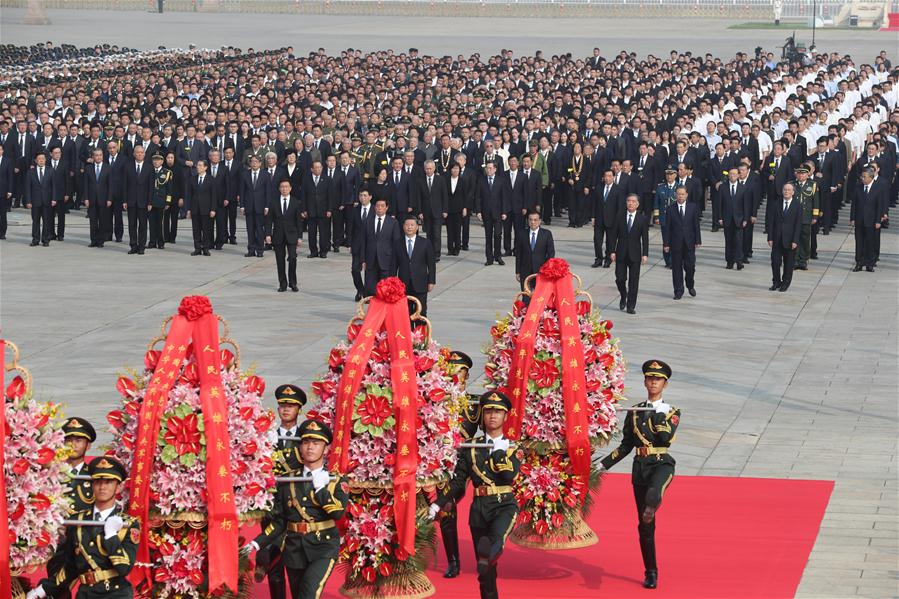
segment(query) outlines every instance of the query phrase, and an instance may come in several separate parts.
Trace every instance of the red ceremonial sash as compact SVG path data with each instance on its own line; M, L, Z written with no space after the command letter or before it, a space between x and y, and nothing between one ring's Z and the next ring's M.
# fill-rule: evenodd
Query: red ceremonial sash
M418 392L412 345L412 333L404 287L398 278L392 277L379 282L376 296L371 299L366 316L347 356L339 382L334 423L335 439L333 451L337 461L334 469L345 474L349 468L348 448L351 435L355 398L360 386L377 334L383 327L386 331L391 364L392 399L394 407L397 452L394 469L394 513L399 543L408 554L413 555L416 525L415 516L415 486L418 461L417 426L417 402Z
M6 420L5 375L5 356L6 342L0 338L0 400L3 404L0 413L0 548L7 548L0 550L0 597L11 597L11 588L9 540L8 511L4 467L5 459Z
M588 431L588 417L590 408L586 395L586 381L584 369L584 353L575 304L573 278L565 261L561 259L550 259L541 269L536 278L536 285L526 310L524 319L515 342L509 376L505 392L512 402L512 408L504 426L506 436L511 439L519 439L521 435L521 425L524 415L527 386L535 352L534 348L538 329L545 308L550 305L556 309L558 315L562 350L562 391L565 416L566 443L573 473L588 480L591 463L591 452Z
M233 496L233 483L230 465L230 443L224 393L221 382L218 322L206 296L190 296L183 299L178 313L173 317L164 348L147 389L139 416L138 438L129 481L131 500L127 511L141 521L141 537L136 562L131 578L136 585L143 582L153 585L149 565L148 524L150 500L150 481L161 417L169 394L178 378L188 345L192 339L199 380L201 407L205 424L208 543L208 586L211 591L226 586L236 593L238 586L238 521Z

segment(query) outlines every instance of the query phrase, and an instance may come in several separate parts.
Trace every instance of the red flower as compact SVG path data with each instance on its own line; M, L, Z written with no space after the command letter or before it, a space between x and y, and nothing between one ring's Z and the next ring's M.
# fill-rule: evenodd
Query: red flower
M520 512L519 511L518 519L519 523L524 524L530 523L532 520L532 516L531 512L525 510Z
M135 417L139 415L141 409L141 405L136 401L127 401L124 405L125 412L131 416Z
M335 369L343 365L345 361L345 357L339 348L335 348L330 351L329 357L329 366L331 369Z
M271 426L272 422L272 418L271 414L266 414L257 418L254 423L254 427L257 432L263 432L268 430Z
M546 360L534 360L531 369L530 374L538 388L547 388L552 386L559 377L560 374L553 357Z
M389 577L392 572L392 568L390 562L382 562L378 569L380 573L383 577Z
M317 381L312 384L312 391L322 399L328 398L334 393L336 386L334 382L328 381Z
M564 516L560 513L556 511L551 518L551 523L553 528L557 528L561 527L564 522Z
M357 518L362 514L363 510L359 504L355 503L350 503L348 507L347 506L347 511L352 517Z
M16 376L8 386L5 393L7 398L14 401L20 399L25 395L26 389L25 383L21 376Z
M548 336L553 337L558 337L560 334L560 330L558 320L555 318L550 317L542 319L543 329L543 333Z
M246 379L245 384L247 390L252 393L260 395L264 394L265 386L265 381L260 376L252 375Z
M119 430L124 427L124 420L122 412L118 410L113 410L108 413L106 418L109 423L115 430Z
M51 540L49 534L46 530L42 530L37 539L37 547L44 547L48 546Z
M515 317L519 316L526 311L527 305L521 300L516 300L513 304L513 314Z
M543 535L547 532L549 527L547 522L544 520L540 520L535 523L534 528L535 532L539 535Z
M55 452L52 448L44 447L39 449L37 453L37 460L40 465L45 465L50 463L55 457Z
M605 388L607 389L603 389L602 394L605 400L610 402L613 398L614 394L611 388Z
M584 354L585 358L585 364L588 365L593 364L598 359L598 355L594 347L590 347Z
M525 432L526 436L530 437L534 437L539 431L539 427L533 424L526 426Z
M15 461L13 465L12 470L14 474L20 476L27 472L29 468L29 461L23 458L20 458Z
M604 327L606 331L612 330L613 326L613 322L609 320L603 320L605 321L601 321L600 325Z
M599 361L603 368L607 370L611 368L614 363L614 356L608 353L606 353L601 356Z
M227 349L220 349L220 362L223 369L229 369L232 365L234 361L235 357L231 351Z
M16 509L10 512L9 516L10 520L15 521L19 519L24 514L25 506L21 503L17 505Z
M576 302L576 308L578 316L585 316L589 314L592 310L592 306L590 302L585 300L580 301Z
M409 558L409 553L399 544L394 551L395 558L399 561L405 561Z
M148 371L154 371L158 363L158 361L161 355L161 352L156 350L148 350L145 355L144 360L145 369Z
M231 471L232 469L232 474L237 475L243 474L247 468L246 462L241 460L237 460L232 464Z
M259 484L254 482L249 485L244 489L244 493L249 496L254 496L259 494L265 491L264 487Z
M389 403L386 397L371 394L367 394L366 397L357 409L357 411L364 425L372 425L376 427L381 427L386 420L392 413L390 407Z
M196 585L202 584L205 578L203 572L198 569L196 570L192 570L189 575L189 579Z
M566 505L573 508L578 504L577 496L573 494L569 494L565 496L563 500Z
M433 402L439 403L443 401L446 397L446 393L443 389L437 388L433 388L428 394L429 399Z
M195 321L204 316L212 313L212 306L207 296L187 296L182 299L177 312L182 316L191 321Z
M415 367L417 372L427 372L434 366L435 362L433 359L425 355L422 355L415 358Z
M502 335L499 330L497 326L493 325L490 330L491 336L495 339L500 339Z
M161 568L157 568L153 573L153 577L156 582L166 582L171 578L167 570Z
M598 346L603 344L607 340L611 337L607 332L601 330L593 335L593 343Z
M352 342L356 337L361 329L361 324L350 324L347 329L347 335L348 341Z
M552 281L558 280L570 274L569 264L564 259L558 258L551 258L544 263L539 272L539 275Z
M184 368L183 372L179 378L179 382L188 384L195 386L199 384L199 375L197 366L195 362L191 362Z
M389 277L380 281L376 287L376 298L388 304L393 304L406 299L406 287L398 277Z
M31 497L30 501L33 506L39 511L43 511L49 509L51 503L48 497L42 493L38 493Z
M243 455L251 455L255 454L258 448L256 441L250 440L242 446L241 450Z
M362 569L362 575L367 582L372 583L376 580L377 576L376 570L373 567L369 566Z
M118 377L116 384L116 388L119 393L125 398L130 398L134 396L136 390L136 386L134 382L130 379L126 377Z
M201 446L201 434L198 428L198 419L196 413L192 413L182 418L173 416L168 419L164 440L170 445L174 446L179 456L189 453L198 454Z

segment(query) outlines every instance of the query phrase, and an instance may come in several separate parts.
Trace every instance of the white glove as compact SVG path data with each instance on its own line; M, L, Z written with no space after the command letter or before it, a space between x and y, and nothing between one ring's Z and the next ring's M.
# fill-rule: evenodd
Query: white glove
M259 546L255 541L251 541L251 542L247 544L240 548L239 553L243 556L247 556L254 552L259 550Z
M114 515L107 518L104 522L104 538L109 539L116 535L124 526L124 521L120 516Z
M46 593L43 588L44 587L40 586L40 585L28 592L25 599L42 599L46 597Z
M669 405L663 401L657 401L654 405L655 413L667 414L670 409Z
M315 490L317 491L327 486L330 481L330 474L326 470L322 469L316 471L312 473L312 483Z
M434 520L440 511L440 506L436 503L432 503L429 508L428 513L428 520Z
M502 438L503 439L493 440L493 451L499 451L506 452L508 449L510 444L508 439Z

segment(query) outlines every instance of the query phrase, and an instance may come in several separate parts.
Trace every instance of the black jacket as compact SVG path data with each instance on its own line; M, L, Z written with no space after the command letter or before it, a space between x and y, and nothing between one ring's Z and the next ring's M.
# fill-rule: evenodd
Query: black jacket
M269 204L269 199L267 196L267 192L269 173L263 169L259 169L255 187L252 182L252 170L244 171L241 186L240 199L241 207L247 211L258 215L262 215Z
M332 212L334 208L333 201L332 186L332 182L323 171L316 185L312 174L307 174L302 185L301 194L303 211L306 212L309 218L319 218L326 217L326 212Z
M287 212L283 211L281 196L279 195L273 199L270 206L268 215L271 225L271 236L273 245L296 245L299 238L302 208L300 200L294 196L290 196Z
M360 253L368 270L379 270L387 273L392 276L396 272L397 266L395 253L397 244L401 236L401 228L397 220L389 215L384 215L380 233L375 234L377 217L371 212L367 221L364 225L361 235L361 242Z
M772 206L771 214L772 220L768 227L768 241L778 244L785 250L791 250L793 243L799 244L802 225L802 218L801 203L795 196L791 201L788 210L784 213L782 200L778 205Z
M685 214L681 219L679 205L676 201L668 207L665 220L662 225L663 245L670 248L672 252L682 251L686 249L692 249L697 245L701 244L701 235L697 207L689 202L685 202L684 210Z
M187 180L185 186L185 203L187 208L194 216L201 215L207 216L211 211L215 211L217 207L215 201L215 192L216 182L207 172L203 176L202 185L199 181L200 177L198 174L192 175Z
M418 294L427 293L429 284L436 284L436 264L433 246L428 240L416 234L411 258L409 257L407 247L407 238L404 233L399 239L395 251L397 266L398 276L406 286L407 291Z
M595 188L596 196L594 205L593 216L595 220L595 225L610 228L614 226L617 221L618 215L625 210L625 200L623 192L620 186L612 184L606 197L604 199L605 191L605 184L601 184Z
M648 256L648 219L642 211L635 212L631 229L628 232L627 223L627 210L617 217L616 225L611 232L612 238L611 245L616 256L616 262L639 262L643 256Z
M539 228L534 249L532 250L530 245L531 229L526 230L519 236L515 254L516 260L516 274L520 276L522 281L532 274L536 274L546 261L555 256L553 237L550 231L544 228Z
M504 184L501 176L495 176L492 187L488 184L488 177L484 175L480 177L479 186L479 191L476 197L476 202L475 211L486 216L488 218L498 219L504 214L511 212L511 202L508 196L508 185Z
M140 177L137 176L136 168L136 164L132 159L126 167L124 172L125 178L125 189L123 201L128 204L129 209L134 208L146 209L150 203L153 191L154 169L150 161L145 159L141 166Z
M38 167L36 166L28 170L25 181L25 187L23 195L26 204L38 208L50 206L52 201L55 201L54 192L53 169L48 166L44 166L42 179L38 180Z
M448 188L442 176L434 173L432 183L430 190L428 189L427 176L422 177L418 180L416 204L420 213L426 218L441 219L443 214L448 212Z

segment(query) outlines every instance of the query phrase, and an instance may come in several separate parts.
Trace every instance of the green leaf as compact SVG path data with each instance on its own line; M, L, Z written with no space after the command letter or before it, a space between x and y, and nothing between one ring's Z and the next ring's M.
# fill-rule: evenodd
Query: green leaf
M197 455L193 453L187 453L180 456L179 460L182 465L190 469L196 463L197 459Z
M206 448L202 447L199 454L199 459L200 461L205 463L207 457Z
M161 457L162 461L166 464L171 464L177 457L177 452L174 446L170 445L166 445L163 449L161 453Z

